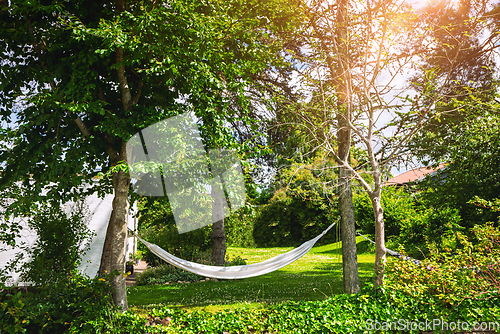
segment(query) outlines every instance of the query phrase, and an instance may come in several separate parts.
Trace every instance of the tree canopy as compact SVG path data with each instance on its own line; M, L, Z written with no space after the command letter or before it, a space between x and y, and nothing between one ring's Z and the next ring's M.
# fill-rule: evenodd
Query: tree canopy
M28 188L23 204L39 199L42 187L52 185L48 195L57 200L67 200L83 182L89 183L101 171L110 171L113 180L101 179L98 186L101 191L114 192L113 212L108 229L101 270L123 272L126 229L125 220L130 178L122 167L126 161L126 141L140 129L173 115L190 111L199 121L199 127L207 147L233 147L244 153L244 147L239 145L231 124L244 124L254 128L248 92L257 79L272 68L287 68L281 54L283 37L295 22L289 3L274 1L241 1L196 2L182 1L152 2L116 0L99 2L87 1L72 2L56 1L13 1L0 3L0 42L1 50L0 92L2 99L0 119L10 125L2 130L1 139L7 144L0 152L2 167L0 184L4 188L19 180L35 180ZM118 306L127 309L124 281L120 274L114 284L116 294L114 299Z

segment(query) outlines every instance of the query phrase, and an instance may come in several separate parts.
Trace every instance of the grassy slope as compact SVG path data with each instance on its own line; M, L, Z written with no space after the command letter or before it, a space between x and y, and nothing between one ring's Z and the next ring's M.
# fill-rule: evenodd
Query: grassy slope
M259 307L263 303L276 303L288 300L322 300L331 295L342 293L342 268L339 243L315 247L307 254L292 264L280 270L262 276L239 280L232 280L201 282L195 283L132 287L128 289L128 301L130 306L134 306L144 309L160 306L170 306L196 308L215 310L220 306L237 308L244 307ZM242 248L228 247L228 253L231 257L239 255L247 259L247 263L257 263L292 249L290 248ZM371 278L373 273L374 253L360 253L358 257L359 271L362 284ZM358 246L364 245L365 241L358 240Z

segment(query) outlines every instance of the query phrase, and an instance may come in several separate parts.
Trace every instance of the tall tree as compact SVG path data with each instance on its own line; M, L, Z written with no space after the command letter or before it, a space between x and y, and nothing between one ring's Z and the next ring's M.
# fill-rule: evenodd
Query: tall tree
M357 181L370 197L375 221L376 235L375 286L383 285L385 256L384 215L380 199L384 178L393 164L406 158L410 140L420 128L443 113L441 106L449 100L454 88L452 84L461 51L467 48L467 38L460 39L457 35L456 52L448 52L450 45L433 37L436 31L452 31L454 26L436 26L430 18L423 13L418 13L405 2L396 0L360 2L356 1L331 3L320 1L307 5L305 10L309 16L309 33L304 36L309 53L302 60L306 65L300 73L304 89L310 92L311 99L294 110L308 136L308 143L315 143L314 150L320 150L334 158L343 175ZM366 150L366 159L357 160L349 159L345 147L349 132L353 135L349 143ZM429 67L424 66L428 49L442 50L444 56L440 63ZM463 23L472 31L484 29L483 16L478 14ZM415 72L420 72L419 80L410 80ZM363 172L371 174L371 183L363 176Z
M446 44L445 48L430 48L424 51L427 55L422 64L423 68L430 69L437 66L447 68L451 65L446 63L447 55L456 56L456 63L450 77L447 101L441 107L441 116L427 123L412 141L412 152L425 164L437 164L441 162L450 162L449 149L455 146L457 142L457 136L461 136L468 123L474 123L476 119L487 116L493 109L486 104L493 101L497 96L498 81L495 75L498 69L496 63L497 48L496 46L498 25L500 21L500 6L490 1L454 1L443 0L430 3L422 10L435 27L449 27L453 29L440 28L432 30L432 37L442 45ZM468 103L462 103L472 97L477 100L472 106L463 107ZM481 19L480 23L471 27L470 20L476 20ZM421 81L420 75L415 75L414 82ZM441 77L448 72L436 73ZM416 85L417 90L421 89Z
M468 203L475 195L483 196L487 199L494 199L498 190L498 183L495 179L497 173L495 165L496 155L495 134L498 130L498 80L496 76L498 71L497 60L498 27L500 20L500 8L498 3L490 1L463 1L457 2L443 0L429 4L423 10L436 27L452 27L453 29L433 29L433 37L442 44L446 44L446 48L426 50L428 55L423 65L426 69L435 66L446 66L443 61L446 54L456 54L457 62L451 75L450 88L440 108L441 116L430 121L416 134L411 143L411 150L421 163L427 165L448 164L445 171L446 181L439 179L430 180L421 186L424 190L427 186L433 191L425 192L429 205L437 207L451 207L459 211L464 227L470 227L477 223L495 219L495 214L478 208ZM472 26L468 22L479 19L480 23Z
M351 74L350 72L351 62L350 57L348 28L350 18L348 14L348 0L342 0L338 2L337 15L337 28L335 44L337 45L337 54L335 58L327 57L328 66L337 72L333 80L338 95L336 119L338 128L337 135L337 147L338 157L345 163L349 164L351 159L350 151L351 147L351 138L352 132L348 124L352 121L353 108L351 87L349 78ZM347 293L358 293L360 290L356 248L356 242L354 208L352 196L351 177L351 173L348 169L341 165L339 168L339 208L341 219L343 273L344 291ZM331 63L335 60L335 66Z
M231 147L243 150L237 143L228 124L249 123L247 89L261 73L274 66L284 66L278 53L281 48L275 37L295 22L289 4L275 1L188 2L184 1L150 2L117 0L100 2L30 1L0 2L0 38L1 52L0 91L2 96L1 119L10 123L11 130L5 131L3 139L10 144L0 152L2 189L20 179L29 184L30 178L36 182L30 185L28 194L18 205L40 199L42 187L49 186L48 196L65 201L78 192L78 186L85 182L94 185L92 181L100 169L111 172L112 180L104 179L86 191L114 192L113 209L108 228L101 265L101 271L124 271L126 230L130 177L123 168L127 162L126 141L139 130L162 119L191 110L200 120L200 129L208 147ZM120 274L112 279L113 301L125 311L127 304L124 276Z

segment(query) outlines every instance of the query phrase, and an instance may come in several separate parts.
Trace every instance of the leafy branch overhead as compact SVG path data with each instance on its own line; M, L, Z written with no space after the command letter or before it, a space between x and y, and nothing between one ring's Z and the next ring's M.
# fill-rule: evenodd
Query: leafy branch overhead
M1 169L0 187L5 188L20 180L28 183L30 178L35 181L29 191L33 201L42 200L41 189L47 185L55 189L49 194L58 194L58 200L66 200L76 196L82 183L92 184L88 191L115 192L115 202L103 254L102 268L111 265L120 270L120 240L127 234L123 227L130 180L121 164L127 162L125 142L137 131L168 117L188 112L197 119L206 148L233 148L249 156L259 155L262 141L256 145L245 136L234 137L235 131L258 134L254 119L255 109L251 102L264 99L250 92L260 85L255 78L265 78L268 72L279 69L286 77L288 62L277 56L283 49L283 40L277 37L290 34L296 19L289 3L270 1L202 3L175 1L167 3L132 1L85 2L81 3L26 1L1 2L0 21L0 36L1 54L0 89L2 100L0 118L14 130L2 132L2 142L7 143L0 151ZM279 91L283 77L265 85ZM94 178L99 172L111 174L112 178L103 178L96 182Z

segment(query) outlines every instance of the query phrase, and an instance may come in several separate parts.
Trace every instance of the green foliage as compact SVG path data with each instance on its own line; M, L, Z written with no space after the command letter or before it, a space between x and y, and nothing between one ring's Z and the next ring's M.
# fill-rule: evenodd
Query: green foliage
M118 334L133 333L228 333L340 333L393 333L388 330L375 330L373 326L375 321L381 326L396 323L401 319L424 324L437 319L448 322L466 321L472 324L478 321L497 322L500 311L498 304L498 296L485 296L490 298L466 300L452 309L435 304L436 300L432 297L416 298L396 290L375 293L369 285L363 293L348 295L344 294L332 296L325 301L308 301L288 302L272 305L259 309L228 309L222 312L213 313L206 311L189 311L167 308L152 308L147 315L139 315L129 311L123 314L97 312L100 318L92 316L95 320L87 319L88 323L74 322L69 329L62 327L52 329L62 329L56 333L114 333ZM50 333L44 329L39 332L33 330L20 318L19 331L15 331L13 326L6 333L35 333ZM170 324L166 327L159 325L153 327L145 325L147 319L170 319ZM404 332L417 333L422 332L418 328ZM450 334L454 331L443 331ZM82 327L75 327L82 323Z
M446 207L436 208L427 208L421 199L421 194L410 194L402 188L384 187L382 194L381 202L384 210L384 219L387 243L386 247L394 250L402 246L410 257L419 258L429 255L432 249L441 249L448 248L454 250L462 247L457 237L463 230L461 226L461 217L456 209ZM353 197L356 221L364 234L374 235L375 229L372 206L369 197L364 193L355 193Z
M472 98L464 102L457 101L454 107L460 109L461 113L469 116L447 125L446 132L435 134L436 140L445 140L443 147L430 147L423 158L436 162L443 161L449 163L442 171L442 176L437 178L428 178L419 184L419 188L424 192L422 197L427 207L432 207L440 210L447 207L458 211L462 221L460 225L467 228L490 221L495 221L500 217L500 213L472 204L471 201L477 196L487 201L491 201L498 197L500 190L500 145L500 119L495 109L499 108L496 102L486 104ZM432 130L423 134L431 136ZM482 109L479 115L476 109Z
M334 186L330 183L335 182L336 178L332 170L328 168L328 162L318 160L313 164L306 165L294 164L289 168L283 170L280 176L281 188L276 191L271 199L259 211L255 219L253 237L257 245L269 247L276 246L294 246L315 237L319 234L338 218L338 212L336 206L337 199ZM320 240L318 244L324 244L335 241L336 236L333 229Z
M491 201L488 201L483 199L478 196L473 197L468 203L481 207L489 209L495 212L500 212L500 198L496 198Z
M170 253L179 257L190 260L198 253L208 250L211 246L211 227L208 226L179 235L174 216L167 198L143 198L138 206L140 215L139 224L139 235L149 242L156 244ZM165 262L160 259L141 243L139 246L143 254L143 259L151 266L155 266Z
M278 191L268 205L265 205L261 210L255 221L253 235L256 245L268 247L279 247L295 246L315 237L330 225L334 220L335 209L330 207L327 203L313 202L290 196L285 191ZM317 244L325 244L336 240L335 230L332 230L320 240Z
M9 189L5 190L0 190L0 242L3 246L0 248L0 252L6 249L2 247L15 247L16 245L15 240L19 235L21 228L18 224L9 224L9 220L12 216L12 212L9 212L8 209L9 205L13 198L17 197L20 192L20 188L14 186Z
M225 230L226 234L226 245L236 247L255 247L256 245L253 238L254 222L260 209L252 205L246 205L241 208L235 213L224 219Z
M420 299L431 295L437 302L445 307L453 307L459 305L465 299L475 299L496 292L500 287L500 229L490 224L475 226L471 231L474 237L470 240L462 235L460 239L463 248L453 252L449 249L445 251L435 251L432 257L425 259L420 267L409 261L403 261L396 259L390 261L387 267L388 278L385 285L386 290L394 289Z
M280 55L286 38L293 30L298 20L293 10L295 3L272 0L248 3L236 0L219 5L172 0L167 7L154 3L126 2L122 13L112 0L99 3L89 1L78 4L54 1L34 2L18 0L0 10L0 39L3 52L1 56L0 92L2 97L1 119L8 122L15 130L2 131L3 144L0 150L0 160L6 163L2 167L1 187L28 174L38 181L32 189L36 195L43 186L56 181L58 190L67 190L95 176L99 168L104 166L104 171L116 165L119 160L109 156L108 148L119 151L120 144L140 129L171 116L190 111L203 120L200 125L205 144L210 147L234 147L257 157L264 148L250 140L239 143L227 124L240 125L254 135L257 127L248 92L263 85L270 90L279 90L279 83L284 83L292 69L288 61ZM125 106L117 73L118 68L123 69L131 99L130 105ZM257 78L268 71L279 71L285 79L260 83ZM117 60L118 51L123 51L123 61ZM111 191L107 182L104 191ZM62 192L58 196L69 195Z
M292 301L266 306L260 309L227 309L222 312L194 311L192 312L167 308L153 308L147 317L160 319L171 318L170 326L166 327L157 326L157 330L162 330L166 333L292 333L395 333L387 329L379 330L383 326L401 326L398 319L403 319L404 324L415 322L417 327L403 331L409 333L419 333L423 330L418 327L421 322L428 323L436 319L448 322L466 321L473 325L476 321L497 322L500 311L498 296L488 295L489 299L468 300L452 309L442 306L432 297L415 298L397 290L388 290L376 292L368 284L363 293L349 295L345 294L335 295L323 301ZM135 318L130 313L123 318ZM445 330L444 333L453 333L453 330ZM378 329L374 328L374 323L378 322Z
M56 203L43 203L28 220L28 226L36 232L37 238L33 246L25 250L30 259L22 268L22 277L25 281L32 282L35 286L47 288L55 285L66 278L72 271L76 270L80 262L81 258L87 250L89 238L93 235L87 226L88 211L82 202L78 202L73 205L71 214L66 214L60 206Z
M109 282L110 276L99 278L89 279L79 275L69 276L64 286L59 286L49 290L45 289L34 290L30 292L12 291L4 290L0 295L0 330L5 333L101 333L111 329L113 325L110 321L113 317L116 310L112 305Z

